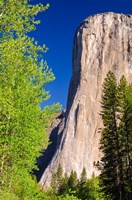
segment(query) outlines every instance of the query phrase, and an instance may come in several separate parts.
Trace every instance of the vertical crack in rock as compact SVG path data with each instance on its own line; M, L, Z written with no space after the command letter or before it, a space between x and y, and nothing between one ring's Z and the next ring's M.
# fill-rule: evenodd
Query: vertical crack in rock
M74 138L76 135L76 131L78 130L76 130L78 119L79 107L79 105L77 105L77 107L75 111L75 117L74 122L75 120L74 133Z
M73 170L77 172L79 178L84 166L86 169L88 178L90 178L93 173L98 176L99 172L94 166L93 163L97 162L101 157L99 150L100 131L102 127L102 122L99 114L101 110L100 102L101 100L102 85L107 73L110 70L114 72L119 82L120 77L124 74L128 82L131 82L132 78L132 15L117 14L109 12L109 13L98 14L88 18L83 21L77 30L74 40L73 52L73 56L72 60L73 64L72 71L72 76L69 88L68 100L67 101L66 118L62 136L57 145L56 151L48 166L41 177L40 184L47 186L50 184L52 173L56 171L59 164L60 163L63 169L63 172L69 174Z

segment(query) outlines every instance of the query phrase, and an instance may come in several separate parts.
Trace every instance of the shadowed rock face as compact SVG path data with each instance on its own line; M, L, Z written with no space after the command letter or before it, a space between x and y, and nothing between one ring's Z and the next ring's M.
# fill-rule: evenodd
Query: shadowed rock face
M68 98L65 124L61 140L51 161L40 180L40 184L48 186L50 182L52 173L57 169L59 162L63 169L63 171L69 174L72 170L76 171L79 177L83 167L86 167L88 177L90 178L93 173L98 176L99 172L93 165L93 163L101 159L101 154L99 151L99 143L100 135L99 130L102 126L101 119L99 114L101 109L100 106L102 84L109 70L112 70L115 74L118 81L124 73L129 83L132 79L132 15L127 15L111 13L105 13L92 16L83 21L77 31L74 39L73 56L73 69L71 82L70 82Z
M47 131L50 133L49 140L50 143L46 150L41 154L43 155L37 158L37 163L36 163L39 170L36 170L33 172L36 177L38 182L39 182L43 174L43 173L48 166L56 151L56 150L60 144L63 132L64 126L65 115L65 111L63 111L61 112L56 114L54 120L51 125L50 130Z

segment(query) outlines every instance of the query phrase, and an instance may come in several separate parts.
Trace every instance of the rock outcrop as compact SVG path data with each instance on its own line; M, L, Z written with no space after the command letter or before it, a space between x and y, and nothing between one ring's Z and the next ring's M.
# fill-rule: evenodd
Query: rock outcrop
M101 119L99 114L101 109L100 105L102 86L105 77L109 70L112 70L119 81L123 73L129 82L132 80L132 15L128 15L111 13L105 13L103 14L97 14L86 19L82 22L75 35L73 53L73 69L72 78L70 83L66 114L65 124L61 140L57 146L56 151L50 163L41 178L40 183L43 185L49 185L52 173L57 169L59 162L63 169L63 171L69 174L72 170L76 171L79 177L83 167L86 167L88 177L91 177L93 173L98 176L99 172L94 166L93 163L101 159L101 154L99 151L99 143L100 135L99 131L102 126Z

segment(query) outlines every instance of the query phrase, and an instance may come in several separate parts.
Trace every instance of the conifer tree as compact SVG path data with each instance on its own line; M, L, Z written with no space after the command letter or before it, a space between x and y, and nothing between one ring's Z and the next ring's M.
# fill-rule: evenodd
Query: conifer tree
M87 177L86 168L84 167L82 171L78 185L78 198L82 199L83 200L87 199Z
M102 110L101 114L104 126L101 137L101 149L103 153L100 179L106 196L108 199L123 200L130 200L132 197L131 176L132 178L131 169L131 160L132 150L131 146L132 142L132 113L132 92L131 85L128 85L126 80L123 75L118 86L116 79L113 73L109 72L104 82L103 88L102 103Z
M84 183L86 183L87 179L87 177L86 168L84 167L81 174L80 179L80 181L79 182L83 184Z
M61 165L59 164L56 172L54 173L53 174L51 180L51 186L55 193L56 194L58 195L60 192L60 187L62 186L63 176L63 171Z
M62 184L60 186L58 193L60 195L68 194L69 189L68 182L69 177L68 177L67 173L65 173L63 179L62 180Z
M111 72L109 72L104 82L103 86L102 103L101 101L102 106L102 110L101 114L104 126L101 137L101 147L100 147L103 153L102 161L103 169L100 176L100 180L102 181L103 188L105 193L107 197L114 200L115 199L119 199L120 193L120 186L119 165L119 140L117 130L117 121L116 114L117 102L116 98L117 88L117 83L115 75Z
M131 149L132 141L132 86L128 84L124 76L122 76L122 77L119 84L117 94L117 100L118 106L117 104L118 120L119 125L118 130L120 146L120 171L121 183L120 181L121 186L122 194L121 192L122 198L122 200L125 196L125 199L131 199L132 197L132 184L131 180L132 174L131 168L132 158L131 160L132 152L132 147Z
M126 168L125 172L126 170L125 176L126 174L125 188L125 192L126 190L127 197L129 200L132 199L132 84L128 85L128 86L126 90L126 108L124 114L125 123L126 137Z
M72 170L68 181L69 189L70 187L71 191L75 191L78 184L77 172L76 174L76 172Z

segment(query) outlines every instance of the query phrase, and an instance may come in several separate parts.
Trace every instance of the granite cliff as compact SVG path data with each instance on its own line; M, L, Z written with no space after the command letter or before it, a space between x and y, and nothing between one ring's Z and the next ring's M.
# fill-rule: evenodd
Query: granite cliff
M77 30L74 40L73 55L73 68L71 82L70 82L65 121L63 118L61 125L57 125L58 129L58 141L56 146L56 150L49 164L45 170L40 180L40 184L45 185L49 185L51 179L52 173L56 171L59 163L62 165L63 171L69 174L72 170L76 171L79 177L83 167L86 167L88 177L91 177L93 173L98 176L99 172L94 166L93 163L101 159L101 154L99 151L99 143L100 135L99 131L102 126L100 115L100 105L102 84L109 70L112 70L115 74L118 81L124 73L129 83L132 79L132 15L117 14L109 12L109 13L99 14L89 17L82 22ZM59 137L60 133L62 137Z

